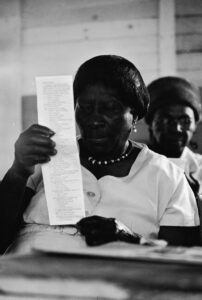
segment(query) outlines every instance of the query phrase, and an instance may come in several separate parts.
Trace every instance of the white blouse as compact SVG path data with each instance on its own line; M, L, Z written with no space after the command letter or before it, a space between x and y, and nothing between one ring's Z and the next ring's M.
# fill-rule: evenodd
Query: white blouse
M199 220L198 212L194 195L183 173L182 169L176 166L165 157L149 150L147 146L142 144L135 143L141 150L132 166L128 175L123 177L116 177L108 175L98 179L88 170L82 166L82 171L86 216L95 215L115 218L123 223L133 231L147 238L157 238L160 226L199 226ZM34 233L36 239L37 233L51 231L69 233L69 226L50 226L41 170L39 167L35 174L30 177L28 182L28 186L36 191L36 192L23 216L25 223L29 224L22 232L24 237L22 242L26 244L26 236L29 243L33 240L29 236Z

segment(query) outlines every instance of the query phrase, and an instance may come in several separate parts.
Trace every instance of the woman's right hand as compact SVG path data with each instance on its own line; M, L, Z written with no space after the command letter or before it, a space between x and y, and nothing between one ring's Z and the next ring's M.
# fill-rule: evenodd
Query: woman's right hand
M15 159L12 168L17 174L21 175L25 175L30 176L34 171L34 166L39 163L45 163L49 161L51 156L55 155L58 152L55 148L56 144L51 138L55 133L47 127L36 124L34 124L20 134L15 144Z

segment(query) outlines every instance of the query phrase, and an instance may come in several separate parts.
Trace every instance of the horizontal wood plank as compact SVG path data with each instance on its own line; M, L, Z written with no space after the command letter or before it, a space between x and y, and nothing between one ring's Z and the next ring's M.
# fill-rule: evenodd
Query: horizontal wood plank
M185 78L189 80L195 84L199 87L202 87L202 69L200 70L178 70L178 76L184 77Z
M158 33L158 28L157 19L146 19L136 20L132 20L122 21L104 22L79 24L69 26L51 27L34 28L23 30L23 44L26 45L44 44L51 43L61 43L74 41L100 39L123 38L136 37L144 39L149 36L156 36Z
M195 52L202 52L202 33L200 34L196 34L178 35L176 37L176 49L178 53Z
M102 21L127 20L137 18L155 18L158 14L158 0L129 0L119 1L121 0L97 1L88 0L80 1L53 0L45 1L38 0L32 1L28 0L24 0L22 10L22 26L25 28L44 27L48 24L53 27L68 24L75 24Z
M23 52L23 56L22 60L23 64L33 64L40 68L44 64L48 63L56 66L56 65L61 63L64 66L75 66L76 68L84 61L96 55L105 54L114 54L123 56L127 58L147 70L155 69L158 64L158 54L155 41L152 45L149 40L141 40L143 43L143 45L137 40L132 41L131 39L122 39L116 40L109 40L87 41L75 43L55 44L45 45L34 47L25 47ZM148 48L151 51L148 53ZM150 44L152 48L149 48Z
M177 62L178 70L184 70L193 71L202 70L202 53L200 52L196 53L186 53L177 55Z
M202 1L200 0L175 0L176 4L176 15L179 16L184 16L201 15L202 13Z
M176 20L176 33L177 35L182 34L202 34L202 15L198 16L184 17L177 17Z

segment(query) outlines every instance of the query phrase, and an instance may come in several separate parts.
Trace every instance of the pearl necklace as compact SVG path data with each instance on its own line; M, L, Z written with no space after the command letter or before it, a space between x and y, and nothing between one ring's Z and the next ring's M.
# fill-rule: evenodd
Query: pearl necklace
M88 160L92 165L107 165L116 163L121 161L128 157L131 154L132 150L132 145L131 141L129 141L129 145L126 150L121 156L114 159L106 160L98 160L93 157L94 156L90 156L89 155Z

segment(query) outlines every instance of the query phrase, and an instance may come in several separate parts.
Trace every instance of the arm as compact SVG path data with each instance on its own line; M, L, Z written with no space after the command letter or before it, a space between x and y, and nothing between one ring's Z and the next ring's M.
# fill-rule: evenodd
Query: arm
M196 246L201 245L199 216L197 206L196 200L192 191L187 181L186 177L182 174L178 174L178 178L175 178L176 187L164 211L160 221L160 227L159 234L158 238L166 240L170 245L179 246Z
M16 173L11 166L11 168L4 177L0 185L0 235L1 239L0 246L0 253L3 253L14 238L21 224L22 220L21 216L22 216L21 212L23 211L23 208L29 201L35 192L30 189L26 188L27 177Z
M161 226L160 229L158 239L162 239L167 241L169 245L178 246L186 246L188 247L193 246L197 246L201 245L200 232L200 226L187 227L173 226Z
M34 168L37 163L44 163L50 161L50 155L56 155L55 144L51 139L51 137L54 133L46 127L38 125L32 125L20 135L15 144L15 159L13 164L5 176L0 184L0 238L1 236L0 245L0 253L3 253L16 234L22 221L22 215L31 198L34 194L34 191L26 187L27 180L34 171Z

